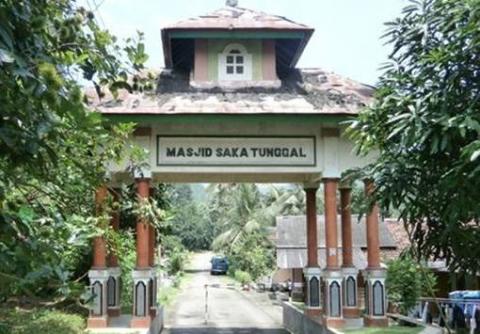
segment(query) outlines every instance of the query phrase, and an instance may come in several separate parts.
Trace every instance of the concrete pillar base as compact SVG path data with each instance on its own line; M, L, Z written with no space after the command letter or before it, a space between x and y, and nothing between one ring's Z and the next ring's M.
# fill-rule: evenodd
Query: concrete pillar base
M340 318L330 318L326 317L323 322L325 325L326 326L330 328L343 328L345 325L345 320Z
M306 292L307 294L305 302L306 308L311 309L322 309L321 288L321 269L317 267L308 267L304 269L304 273L305 279L307 283L307 287Z
M378 318L374 318L366 316L364 318L364 326L367 327L388 327L389 325L389 323L388 318L384 317Z
M385 284L386 276L386 270L382 268L367 268L364 275L365 279L365 317L373 320L367 320L370 322L376 322L376 319L380 319L380 323L386 319L386 307L387 303L386 294Z
M105 269L91 269L88 274L90 283L90 287L93 298L91 303L89 317L87 323L88 328L103 328L107 327L108 322L107 309L107 282L109 275L109 271Z
M150 328L151 324L152 324L152 320L150 316L145 316L147 317L134 317L131 319L130 326L132 328Z
M361 314L361 312L359 308L345 308L344 306L343 310L343 314L344 318L352 319L356 318L360 318Z
M87 328L92 329L103 328L107 328L108 326L108 318L106 317L89 317L87 320Z
M132 275L134 287L134 297L133 314L132 323L136 323L145 324L146 318L150 319L155 318L157 314L156 309L157 304L156 301L156 292L155 294L156 286L155 282L156 280L156 268L146 268L144 269L138 269L133 271Z
M359 318L361 314L358 305L358 288L357 283L358 269L351 267L342 267L343 279L343 296L344 294L343 302L344 300L343 310L344 318Z
M304 309L304 314L309 317L312 318L316 318L320 319L322 317L323 313L323 312L322 308L308 308L308 307Z
M108 272L109 270L109 277L107 281L107 315L114 317L118 317L121 315L120 298L120 286L121 284L120 279L121 275L121 271L119 267L109 267Z
M324 313L327 320L342 320L343 316L343 288L342 283L343 279L343 275L341 269L326 269L323 274L323 278L325 283L325 289L324 293L325 297Z
M107 311L108 316L111 317L119 317L121 314L121 308L119 307L109 307Z

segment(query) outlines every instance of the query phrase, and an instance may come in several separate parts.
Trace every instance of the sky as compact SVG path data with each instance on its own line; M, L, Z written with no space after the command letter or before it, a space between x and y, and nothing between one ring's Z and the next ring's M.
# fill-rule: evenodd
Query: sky
M378 69L387 59L390 48L381 37L385 30L384 23L398 17L407 0L239 0L239 6L283 16L300 23L306 24L314 28L315 32L298 64L298 67L313 67L335 72L363 83L374 85L380 73ZM160 29L166 25L191 17L202 15L224 6L226 0L79 0L79 3L95 9L100 24L122 39L135 36L137 30L144 32L145 38L146 50L150 57L147 66L156 69L164 66L160 34Z

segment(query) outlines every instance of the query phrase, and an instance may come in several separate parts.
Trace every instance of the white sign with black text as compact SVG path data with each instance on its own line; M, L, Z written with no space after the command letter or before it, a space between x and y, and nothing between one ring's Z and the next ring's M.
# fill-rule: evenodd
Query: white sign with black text
M157 166L164 166L258 166L287 166L294 167L316 166L316 148L315 137L289 137L285 136L273 137L225 137L203 136L157 136Z

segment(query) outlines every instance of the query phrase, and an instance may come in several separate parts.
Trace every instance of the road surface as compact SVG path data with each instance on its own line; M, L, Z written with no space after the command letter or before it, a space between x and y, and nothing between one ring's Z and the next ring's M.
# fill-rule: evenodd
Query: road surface
M211 254L207 252L195 254L188 269L193 275L178 297L176 304L166 310L166 328L165 333L172 334L289 334L282 327L280 323L280 308L276 308L277 316L272 315L272 309L265 310L264 306L245 296L234 288L224 276L211 276L209 271ZM205 304L206 297L206 283L208 287L207 309Z

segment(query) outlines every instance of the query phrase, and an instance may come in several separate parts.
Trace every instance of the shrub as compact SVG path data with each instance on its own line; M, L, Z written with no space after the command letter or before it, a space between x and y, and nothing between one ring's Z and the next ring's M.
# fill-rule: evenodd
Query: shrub
M264 275L270 273L275 266L274 248L270 241L263 235L259 233L251 233L240 240L233 246L228 249L226 253L230 266L231 272L235 273L237 270L249 273L250 277L255 281Z
M60 311L46 311L14 309L5 308L4 310L0 312L0 334L28 334L37 333L60 334L84 334L85 322L82 316L64 313Z
M248 284L252 282L252 279L249 273L240 270L236 270L234 275L235 279L241 283L243 285Z
M133 285L132 272L136 265L136 247L135 238L132 232L128 231L123 231L119 233L118 247L119 255L119 261L122 273L121 274L121 291L120 295L122 308L126 311L130 311L133 306Z
M391 302L399 309L400 313L405 314L413 307L414 307L417 301L422 295L427 296L435 292L431 291L435 284L435 278L432 274L422 267L408 254L404 254L397 259L393 260L388 263L386 286L390 302Z
M83 334L85 327L84 319L78 315L74 315L62 313L57 311L48 312L26 325L23 330L19 334L43 333L56 334Z
M169 258L168 262L167 271L169 275L174 275L178 273L183 272L187 258L187 254L184 250L180 249L175 250L177 251L172 251Z

